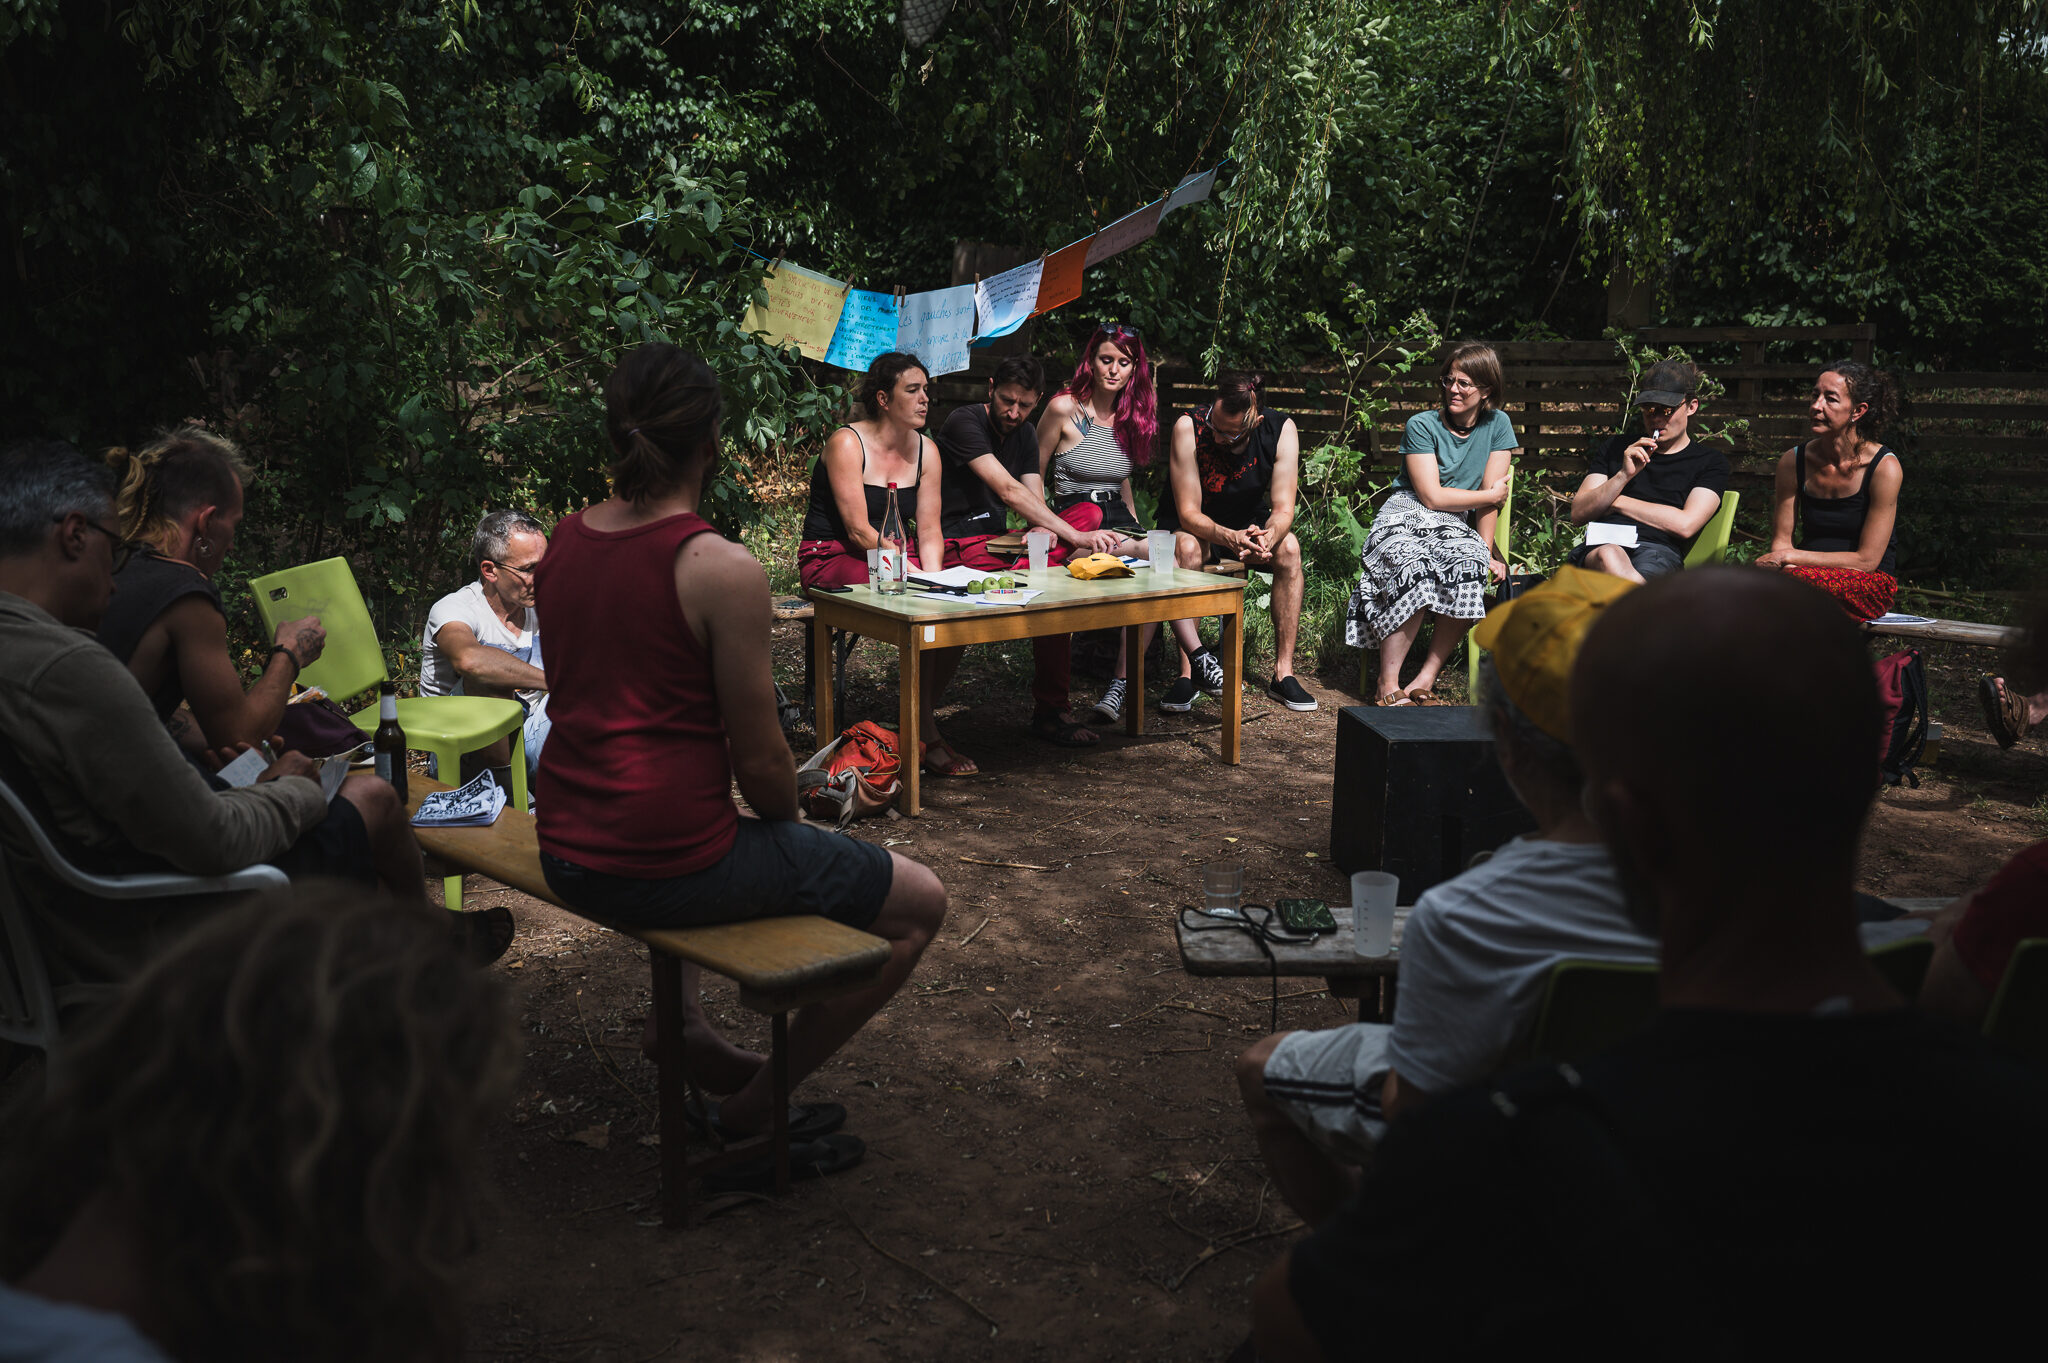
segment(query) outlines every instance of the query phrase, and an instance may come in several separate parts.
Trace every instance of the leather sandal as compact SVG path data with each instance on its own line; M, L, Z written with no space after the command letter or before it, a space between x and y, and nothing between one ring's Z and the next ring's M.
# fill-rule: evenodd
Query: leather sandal
M1372 704L1380 707L1391 708L1411 705L1414 703L1406 692L1397 689L1384 694L1376 698Z
M928 742L920 741L920 760L923 771L928 775L940 778L979 775L978 765L969 757L951 748L944 739Z
M2015 694L2002 678L1986 676L1980 680L1979 695L1987 727L2002 750L2009 749L2026 736L2031 726L2026 698Z
M1437 698L1432 690L1428 688L1415 688L1406 693L1408 702L1416 706L1431 707L1446 704Z

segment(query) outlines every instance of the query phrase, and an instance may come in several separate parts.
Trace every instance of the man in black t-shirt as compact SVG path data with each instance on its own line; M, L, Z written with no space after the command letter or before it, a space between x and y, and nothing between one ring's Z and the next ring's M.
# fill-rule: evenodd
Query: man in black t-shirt
M1596 532L1570 554L1569 563L1639 582L1679 570L1692 540L1718 511L1730 470L1725 452L1690 439L1688 421L1697 411L1698 369L1685 361L1665 360L1652 367L1633 405L1642 412L1643 436L1615 435L1592 456L1591 469L1572 499L1571 518L1574 524L1622 527L1623 538L1632 528L1636 543L1595 543Z
M1013 568L1012 562L991 555L988 542L1006 532L1008 512L1014 511L1032 528L1047 530L1056 538L1050 562L1063 562L1068 552L1080 554L1113 550L1120 537L1112 531L1082 532L1050 510L1043 494L1036 429L1028 420L1044 388L1044 368L1034 357L1020 354L1000 361L991 378L988 402L960 407L951 413L933 437L942 459L944 565L996 571ZM1062 747L1095 747L1099 737L1071 714L1071 634L1034 637L1033 734Z
M1877 782L1878 691L1860 637L1828 597L1771 574L1705 567L1619 597L1586 637L1569 684L1572 740L1586 776L1584 802L1610 848L1634 917L1660 937L1660 1012L1649 1028L1605 1055L1529 1069L1437 1100L1393 1123L1355 1197L1261 1276L1254 1298L1256 1352L1267 1361L1493 1355L1552 1338L1589 1357L1939 1357L1968 1339L2030 1338L2040 1260L2023 1246L2048 1214L2039 1153L2048 1146L2048 1077L1964 1030L1947 1031L1905 1008L1859 947L1852 893L1862 829Z

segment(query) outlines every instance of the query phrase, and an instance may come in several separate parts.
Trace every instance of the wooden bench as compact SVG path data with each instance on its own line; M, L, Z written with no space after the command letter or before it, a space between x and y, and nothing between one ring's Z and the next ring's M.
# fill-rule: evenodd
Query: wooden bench
M1963 621L1933 619L1918 623L1890 623L1864 622L1863 629L1870 634L1988 647L2006 647L2017 643L2021 632L2018 628Z
M698 928L631 933L649 947L655 1016L662 1221L669 1228L686 1224L690 1178L773 1152L778 1194L789 1189L787 1013L794 1008L840 996L871 984L890 961L890 948L886 940L815 915L777 917ZM742 1006L770 1017L774 1125L770 1133L692 1162L688 1156L687 1102L691 1083L685 1062L681 965L686 961L736 982ZM533 816L507 807L490 827L414 829L425 852L463 871L471 871L565 909L548 885L540 864ZM414 811L425 794L449 787L415 773L410 779L409 808Z

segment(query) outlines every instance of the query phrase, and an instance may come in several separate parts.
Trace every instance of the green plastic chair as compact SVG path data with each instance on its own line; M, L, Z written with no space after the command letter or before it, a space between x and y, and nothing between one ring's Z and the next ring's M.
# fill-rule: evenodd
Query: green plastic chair
M2032 938L2019 941L1985 1016L1984 1035L2026 1059L2048 1065L2048 938Z
M300 684L320 687L341 706L390 677L373 623L347 560L335 557L251 579L250 586L266 630L273 633L281 622L317 613L328 635L320 658L300 673ZM459 773L461 756L509 735L511 739L512 808L524 811L528 805L522 710L516 700L448 695L398 699L398 719L410 746L433 754L444 777ZM444 903L451 909L461 908L462 876L444 877ZM350 717L368 735L378 726L377 705L373 702Z
M1509 565L1510 580L1513 572L1512 561L1509 555L1509 530L1514 498L1515 484L1512 480L1509 485L1508 496L1500 508L1494 534L1494 546L1502 561ZM1468 629L1464 638L1467 660L1467 695L1469 704L1479 704L1478 688L1479 660L1483 650L1477 645Z
M1572 1061L1604 1050L1645 1025L1658 1008L1658 967L1653 962L1633 963L1567 960L1557 963L1550 972L1528 1047L1528 1059Z
M1739 494L1734 491L1723 491L1720 508L1702 529L1684 560L1684 568L1723 563L1725 558L1731 535Z
M1924 935L1907 938L1872 949L1868 953L1870 962L1894 989L1909 1003L1917 999L1934 952L1934 943Z

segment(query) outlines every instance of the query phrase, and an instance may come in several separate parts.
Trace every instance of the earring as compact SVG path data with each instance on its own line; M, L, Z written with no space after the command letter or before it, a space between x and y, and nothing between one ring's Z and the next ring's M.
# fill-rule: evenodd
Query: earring
M203 556L210 554L212 547L210 541L203 537L199 537L195 543L195 548L198 555Z

